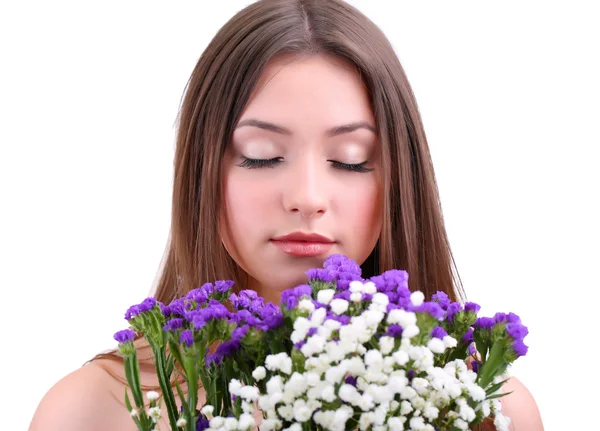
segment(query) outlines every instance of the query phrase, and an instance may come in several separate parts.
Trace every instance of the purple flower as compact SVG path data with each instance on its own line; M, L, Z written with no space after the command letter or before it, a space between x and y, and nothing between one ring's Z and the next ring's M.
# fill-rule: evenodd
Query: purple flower
M517 357L525 356L528 350L528 348L521 339L516 339L512 344L513 349Z
M481 308L481 306L473 302L466 302L464 307L465 311L471 312L478 313Z
M441 306L435 302L424 302L418 306L410 305L409 307L410 311L419 312L425 312L429 314L433 317L439 320L443 318L445 313Z
M521 321L519 316L511 312L511 313L506 314L506 313L499 312L494 315L493 319L494 319L495 323L509 322L510 323L517 323Z
M446 336L448 335L448 334L443 327L439 326L437 326L432 330L431 335L431 337L436 338L442 339Z
M474 324L475 329L476 328L491 329L495 324L495 322L493 318L485 317L478 317Z
M351 317L347 315L337 315L334 313L330 311L328 311L326 315L326 319L332 320L340 322L343 326L347 325L350 323Z
M175 331L178 329L182 328L184 319L180 318L174 318L170 320L169 320L165 326L163 328L164 331Z
M464 334L462 338L463 342L468 343L474 342L473 341L473 329L471 326L465 334Z
M306 340L302 340L294 344L294 348L298 350L300 350L305 343L306 345Z
M334 294L333 299L343 299L347 301L351 301L350 300L351 293L350 290L344 290L344 291ZM339 281L338 284L339 286Z
M298 305L298 301L292 289L288 289L288 290L283 291L281 295L281 304L285 306L288 310L292 310L293 309Z
M205 363L207 368L210 368L213 364L218 365L222 363L222 356L216 354L216 352L213 354L208 354L206 357Z
M194 301L199 304L205 304L208 299L209 294L208 293L205 287L206 285L202 286L202 287L194 289L190 291L186 294L185 299L189 300L190 301Z
M380 275L375 276L370 278L369 281L372 281L376 286L378 292L384 292L382 293L393 292L400 293L404 296L409 297L411 292L408 288L408 272L400 270L393 269L384 272Z
M436 294L432 295L432 301L437 301L444 310L446 310L450 304L451 302L448 296L445 292L439 290Z
M118 331L118 332L114 334L114 339L120 343L120 344L133 341L135 336L136 335L134 331L129 329L125 329L125 330Z
M328 270L336 272L345 272L354 274L360 276L362 272L361 268L356 262L344 255L340 254L332 254L324 261L323 267Z
M476 353L476 348L474 343L470 343L468 347L468 353L471 355L475 355Z
M310 285L306 284L296 286L293 290L293 291L297 298L300 299L304 296L312 297L312 288Z
M210 426L210 422L208 419L201 417L197 419L197 422L196 431L204 431L204 430L209 428Z
M357 378L353 376L349 376L345 379L345 383L356 387L357 385Z
M478 373L479 368L479 364L480 365L478 361L475 360L471 362L472 370L473 372Z
M170 303L168 307L172 316L173 313L181 316L184 316L186 313L185 301L184 298L179 298L174 300Z
M458 302L453 302L448 306L446 314L446 319L448 322L452 322L454 318L455 314L462 310L462 305Z
M220 280L215 282L215 287L218 293L225 293L230 290L230 288L234 285L234 281L230 280Z
M396 338L396 337L400 337L402 334L403 330L402 326L395 324L393 324L388 327L388 331L385 335Z
M194 341L192 331L190 330L186 330L181 333L180 338L180 343L185 343L189 348L193 343Z
M156 303L156 299L152 297L146 298L141 304L131 306L127 311L125 315L125 319L128 320L140 314L148 311L152 309Z
M335 275L326 269L322 268L313 268L305 272L308 277L309 281L316 281L329 282L334 281Z
M507 323L506 325L506 329L509 336L516 340L523 340L525 336L529 333L528 328L520 323L521 322L518 322L514 323Z
M218 359L217 363L221 363L223 358L230 355L240 348L240 341L236 339L231 339L233 340L226 341L220 344L217 349L215 353L215 358L219 358Z
M317 328L315 327L311 327L313 328L310 328L307 334L307 338L308 337L312 336L317 333Z
M163 304L164 303L159 302L160 308L162 313L164 317L168 317L171 315L171 311L170 307Z
M232 335L232 339L240 341L247 333L250 327L248 325L244 325L240 327L238 327L233 331Z

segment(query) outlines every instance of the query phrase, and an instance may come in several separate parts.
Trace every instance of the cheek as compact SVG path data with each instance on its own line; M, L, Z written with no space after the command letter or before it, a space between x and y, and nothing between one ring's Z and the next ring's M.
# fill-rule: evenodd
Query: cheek
M226 212L228 224L234 239L238 238L241 240L235 242L242 242L244 238L249 238L254 236L261 222L272 206L272 195L268 182L258 181L256 179L249 181L244 172L236 172L236 169L232 169L226 176L223 181Z

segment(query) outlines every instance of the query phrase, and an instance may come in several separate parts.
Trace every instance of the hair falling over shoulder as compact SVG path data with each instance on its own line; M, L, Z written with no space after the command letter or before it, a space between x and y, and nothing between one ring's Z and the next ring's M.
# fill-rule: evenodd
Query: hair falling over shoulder
M170 234L154 296L165 304L208 281L230 279L235 281L234 290L244 289L244 275L226 251L220 239L218 223L221 201L220 163L235 126L266 65L274 58L283 55L307 56L326 55L341 57L353 64L367 89L377 125L382 154L384 177L384 200L382 232L375 250L362 266L365 278L393 268L406 270L410 275L410 290L421 290L427 298L440 289L454 301L466 299L454 261L445 228L436 180L427 141L416 100L403 68L389 41L375 24L355 8L342 0L262 0L251 4L233 16L216 34L200 57L187 83L178 115ZM138 339L141 369L153 370L149 346L142 339ZM123 361L117 349L95 356L91 361L98 359Z

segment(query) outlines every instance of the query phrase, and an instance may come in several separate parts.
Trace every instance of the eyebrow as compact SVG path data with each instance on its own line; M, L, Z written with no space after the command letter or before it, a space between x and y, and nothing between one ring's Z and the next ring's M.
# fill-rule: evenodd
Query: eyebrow
M254 127L284 135L292 135L293 133L287 128L268 122L253 118L249 118L238 123L236 129L246 126ZM328 129L325 133L327 137L332 137L352 132L359 129L365 129L377 134L376 128L364 120L343 125L338 126Z

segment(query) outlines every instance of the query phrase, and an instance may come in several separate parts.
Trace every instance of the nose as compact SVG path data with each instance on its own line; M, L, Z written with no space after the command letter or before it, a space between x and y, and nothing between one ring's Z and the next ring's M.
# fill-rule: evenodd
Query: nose
M304 219L308 220L317 218L326 213L328 204L328 189L325 177L326 173L324 168L319 166L318 162L305 160L300 162L289 171L290 175L283 179L285 182L283 189L283 205L286 211L300 215Z

